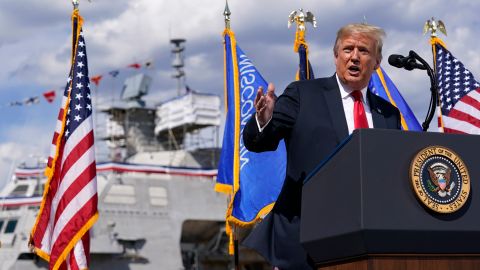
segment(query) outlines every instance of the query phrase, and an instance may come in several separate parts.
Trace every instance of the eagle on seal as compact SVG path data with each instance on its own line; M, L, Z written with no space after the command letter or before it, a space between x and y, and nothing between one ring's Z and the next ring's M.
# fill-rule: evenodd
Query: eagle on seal
M441 191L445 191L449 192L450 190L450 184L451 170L449 167L439 170L432 170L432 168L428 168L428 171L430 175L431 180L436 187L435 192Z

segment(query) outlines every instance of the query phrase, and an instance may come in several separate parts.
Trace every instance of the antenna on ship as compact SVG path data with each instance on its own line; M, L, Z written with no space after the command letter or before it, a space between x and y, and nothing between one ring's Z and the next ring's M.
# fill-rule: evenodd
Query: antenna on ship
M185 80L185 73L183 69L184 65L184 58L183 51L185 50L185 46L181 45L187 40L182 38L178 38L176 39L171 39L170 41L173 45L173 47L171 51L173 55L174 58L172 62L172 67L175 69L176 73L172 75L172 77L177 79L177 96L180 96L182 87L182 79Z

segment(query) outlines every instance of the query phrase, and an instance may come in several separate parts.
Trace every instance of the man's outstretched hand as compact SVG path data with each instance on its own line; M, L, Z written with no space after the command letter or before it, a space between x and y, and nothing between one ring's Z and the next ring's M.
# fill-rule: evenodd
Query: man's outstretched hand
M276 97L274 93L275 89L273 83L269 83L266 95L263 94L263 88L259 86L257 93L254 104L256 111L258 123L262 129L272 117L273 113L274 105L275 105Z

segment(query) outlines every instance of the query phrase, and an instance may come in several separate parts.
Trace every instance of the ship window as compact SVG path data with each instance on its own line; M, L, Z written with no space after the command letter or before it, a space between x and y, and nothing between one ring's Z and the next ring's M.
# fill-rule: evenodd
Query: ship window
M28 185L19 185L17 186L16 186L14 190L9 194L12 196L21 196L25 195L28 189Z
M136 201L135 196L135 187L131 185L123 185L116 184L112 185L106 196L104 200L105 203L124 204L135 204Z
M31 205L27 207L29 208L27 209L32 210L39 210L40 206L35 205Z
M164 206L168 205L168 199L167 192L166 188L162 187L150 187L149 190L150 199L150 203L155 206Z
M33 195L34 196L41 196L43 195L43 191L44 185L43 183L40 183L36 185L35 188Z
M9 233L13 233L15 230L18 220L9 220L6 225L5 232L5 234Z

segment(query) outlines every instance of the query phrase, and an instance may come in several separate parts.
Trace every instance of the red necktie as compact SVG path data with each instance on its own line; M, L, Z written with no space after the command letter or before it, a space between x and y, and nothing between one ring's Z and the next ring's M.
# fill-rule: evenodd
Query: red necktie
M355 129L364 128L369 128L368 123L362 100L362 95L361 91L353 91L351 94L354 99L354 127Z

